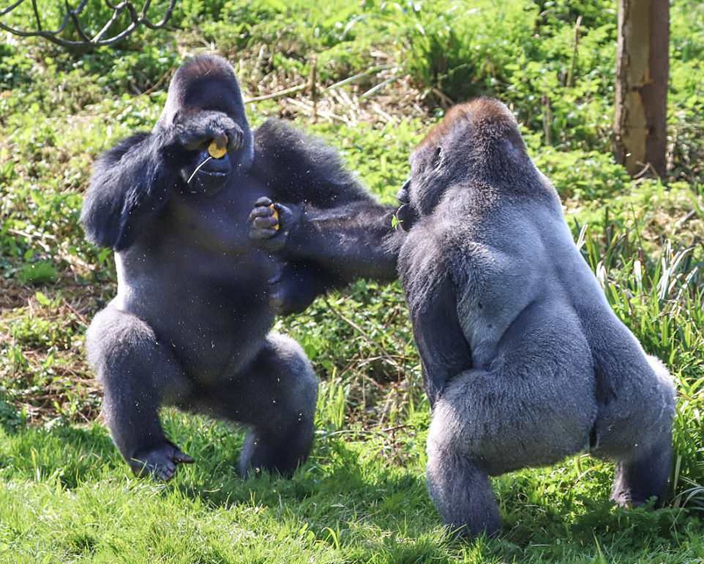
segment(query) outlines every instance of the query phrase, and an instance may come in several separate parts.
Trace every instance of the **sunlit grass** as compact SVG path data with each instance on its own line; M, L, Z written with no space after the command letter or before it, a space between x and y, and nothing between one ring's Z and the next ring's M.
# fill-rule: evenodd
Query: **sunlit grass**
M68 54L38 41L0 44L0 363L0 562L329 563L689 563L704 560L704 309L704 204L702 192L704 9L694 0L678 0L672 7L671 183L630 179L609 153L615 21L612 1L580 2L422 2L378 3L186 0L173 20L179 31L137 34L123 49ZM443 529L424 488L425 440L430 417L401 287L360 281L344 291L316 301L305 314L277 322L277 328L300 341L321 379L316 445L310 460L290 482L267 476L244 482L234 474L243 432L223 424L166 410L166 430L196 461L167 486L132 478L98 419L99 389L84 359L84 334L91 317L115 294L115 275L111 252L87 245L77 221L92 159L131 130L151 128L164 102L169 73L184 54L200 50L212 43L235 62L247 97L307 83L315 59L321 96L315 105L308 90L248 106L254 125L273 115L288 118L332 144L382 201L389 203L408 174L408 156L426 129L443 115L443 105L475 91L501 96L520 117L530 153L562 194L568 224L615 311L651 353L661 358L673 372L678 391L671 492L665 510L617 510L608 500L614 465L581 455L550 468L525 470L493 480L505 525L499 537L466 543L452 539ZM568 80L566 62L572 61L576 15L583 15L576 73ZM325 90L353 76L351 83Z

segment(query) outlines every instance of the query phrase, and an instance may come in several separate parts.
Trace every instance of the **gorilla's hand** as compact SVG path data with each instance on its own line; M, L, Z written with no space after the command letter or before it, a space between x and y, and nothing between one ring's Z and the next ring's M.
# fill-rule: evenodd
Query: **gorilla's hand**
M251 225L249 236L259 248L271 252L279 252L285 248L290 233L298 226L304 209L300 205L275 203L267 197L262 197L257 200L249 218Z
M170 145L181 147L187 151L196 151L205 149L212 140L223 135L227 136L227 152L239 149L243 145L244 134L240 126L226 114L219 112L207 111L188 115L177 119L173 127Z

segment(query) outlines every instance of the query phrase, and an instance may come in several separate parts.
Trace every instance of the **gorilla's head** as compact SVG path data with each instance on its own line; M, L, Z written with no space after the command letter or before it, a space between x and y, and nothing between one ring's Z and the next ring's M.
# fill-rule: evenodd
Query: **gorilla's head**
M201 169L205 175L200 175L195 179L200 182L207 180L207 175L219 176L237 168L248 169L252 163L254 155L253 135L248 123L241 91L234 70L228 61L221 57L213 55L200 55L189 60L178 69L171 81L166 104L156 127L167 129L184 120L187 116L203 112L221 112L226 114L238 125L242 132L241 141L230 148L224 157L217 159L208 159L207 146L202 147L199 162L208 161Z
M505 105L497 100L486 98L481 98L453 107L439 124L433 128L411 154L411 177L398 194L401 206L397 215L404 229L409 229L417 219L431 213L447 190L454 185L475 182L484 182L496 186L516 178L517 167L522 169L531 164L515 118Z

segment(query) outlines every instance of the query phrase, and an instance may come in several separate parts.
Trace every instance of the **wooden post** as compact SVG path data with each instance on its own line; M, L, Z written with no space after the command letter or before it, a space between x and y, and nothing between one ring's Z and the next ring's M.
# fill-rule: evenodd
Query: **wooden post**
M667 94L669 71L669 0L619 0L615 135L615 152L617 160L625 166L631 175L637 175L647 167L661 177L665 177L667 138L666 132L667 114Z

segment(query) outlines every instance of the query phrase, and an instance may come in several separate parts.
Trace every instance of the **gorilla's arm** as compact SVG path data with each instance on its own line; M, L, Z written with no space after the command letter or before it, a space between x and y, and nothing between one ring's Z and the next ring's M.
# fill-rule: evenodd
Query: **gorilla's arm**
M153 134L142 132L127 138L105 153L95 163L91 180L82 210L81 219L89 240L98 245L120 251L130 246L141 227L148 223L163 209L170 187L178 182L178 169L172 162L164 148L166 144L163 133Z
M288 259L305 259L322 265L348 283L358 277L369 278L382 281L391 281L397 278L396 266L399 249L405 237L404 231L393 229L392 222L395 208L383 206L373 202L356 202L330 209L319 209L309 205L305 206L299 219L289 233L284 234L287 238L282 256ZM287 213L281 210L282 230L286 229Z
M393 228L394 207L381 205L344 166L336 151L319 140L309 137L278 120L269 120L257 130L255 138L257 154L255 162L258 173L262 175L275 201L284 202L277 206L280 229L276 230L272 212L267 211L271 202L259 201L252 215L254 222L252 236L265 249L277 252L283 259L291 261L301 260L314 263L323 268L343 284L361 276L390 282L396 278L396 260L405 233Z
M85 198L81 218L89 240L98 245L112 248L116 251L124 250L134 242L138 233L158 216L167 202L171 193L186 181L182 171L194 168L198 153L198 149L205 139L210 139L223 132L227 132L230 140L238 139L237 125L222 112L199 112L190 115L181 122L167 128L158 127L153 133L141 132L127 138L105 153L95 163L90 185Z
M400 272L410 312L414 333L414 337L421 357L425 389L432 407L449 381L462 372L473 368L471 350L460 324L457 307L457 293L450 269L443 260L441 250L437 248L438 242L431 237L420 232L412 234L414 241L405 247L402 252L413 255L401 260L403 267Z
M432 407L449 381L461 372L472 368L471 352L459 322L455 292L450 280L445 280L428 295L422 308L413 312L411 316L413 321L414 337L421 357L425 388Z

